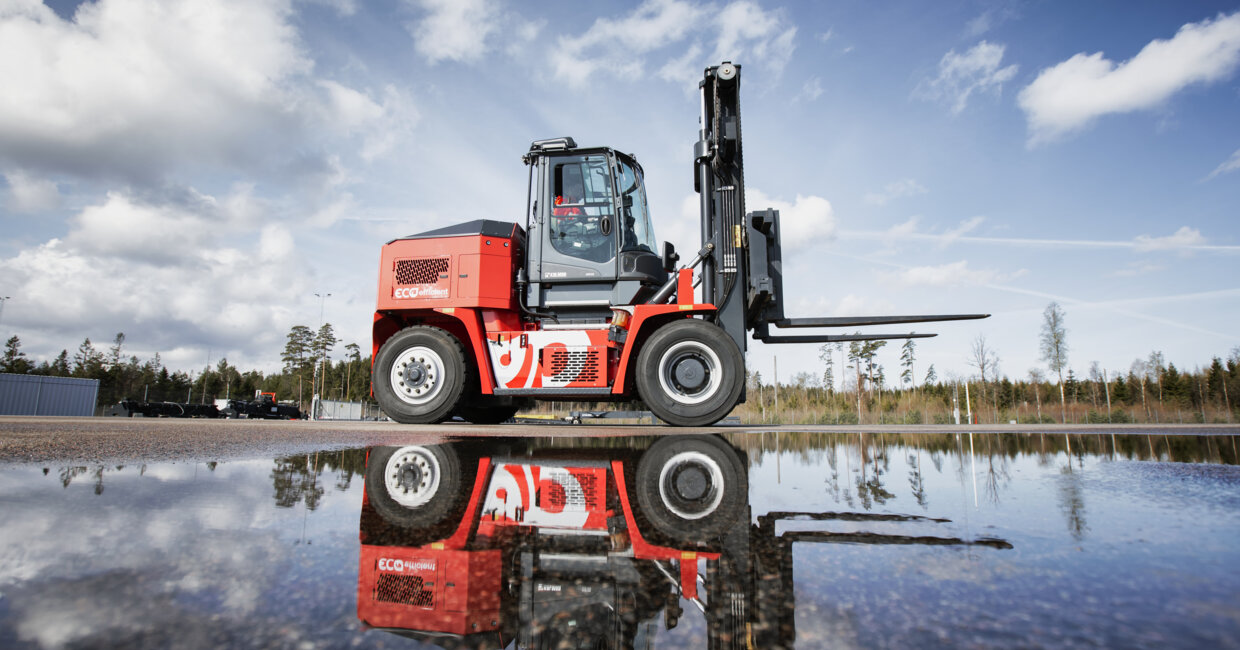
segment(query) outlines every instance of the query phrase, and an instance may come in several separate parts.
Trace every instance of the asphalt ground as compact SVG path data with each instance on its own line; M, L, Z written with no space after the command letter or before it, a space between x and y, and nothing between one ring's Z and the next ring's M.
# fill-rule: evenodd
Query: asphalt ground
M931 434L955 433L1140 434L1179 435L1240 435L1240 425L978 425L969 426L907 425L823 426L807 425L735 425L695 428L595 422L576 425L536 422L485 426L462 423L431 425L404 425L390 422L290 421L85 417L79 418L0 416L0 463L143 461L211 460L268 455L272 457L306 452L391 444L434 443L461 437L594 437L679 434L712 432L741 433L785 432Z

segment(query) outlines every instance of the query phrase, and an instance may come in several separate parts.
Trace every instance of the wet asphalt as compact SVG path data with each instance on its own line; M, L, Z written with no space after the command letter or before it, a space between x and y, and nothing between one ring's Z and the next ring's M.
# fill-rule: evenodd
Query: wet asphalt
M590 423L576 425L534 422L485 426L456 422L433 425L404 425L390 422L288 421L91 417L87 418L0 416L0 463L79 462L84 463L140 459L150 461L207 460L259 455L276 455L390 444L432 443L465 437L598 437L716 432L748 433L801 431L831 433L1088 433L1184 435L1240 435L1240 425L1048 425L980 425L968 426L912 425L820 426L810 425L729 425L691 429L658 425Z

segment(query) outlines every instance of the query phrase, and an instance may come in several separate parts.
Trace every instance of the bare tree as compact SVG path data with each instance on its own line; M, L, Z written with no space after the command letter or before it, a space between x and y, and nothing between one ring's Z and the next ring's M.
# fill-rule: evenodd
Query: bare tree
M1040 369L1034 368L1029 370L1029 377L1035 393L1035 397L1038 423L1041 424L1042 418L1040 395L1040 386L1045 381L1045 377Z
M984 335L979 333L972 343L969 360L971 365L978 368L981 380L982 392L980 403L986 404L986 378L989 371L993 378L999 360L997 354L989 345Z
M1159 409L1161 414L1163 398L1163 383L1162 379L1163 375L1166 371L1165 357L1161 351L1152 351L1150 354L1146 363L1146 370L1151 379L1157 384L1158 390Z
M1052 301L1044 310L1044 318L1040 341L1042 358L1048 365L1049 369L1057 374L1061 398L1061 421L1066 423L1066 399L1064 391L1063 371L1067 367L1068 357L1068 347L1066 341L1066 329L1064 323L1065 312L1057 303Z
M1104 383L1103 371L1098 361L1092 361L1089 370L1090 390L1091 401L1095 410L1098 408L1098 387Z
M1145 388L1149 373L1147 363L1141 359L1135 359L1130 368L1130 374L1138 380L1142 404L1143 409L1145 413L1146 422L1150 421L1150 410L1146 398L1146 392Z

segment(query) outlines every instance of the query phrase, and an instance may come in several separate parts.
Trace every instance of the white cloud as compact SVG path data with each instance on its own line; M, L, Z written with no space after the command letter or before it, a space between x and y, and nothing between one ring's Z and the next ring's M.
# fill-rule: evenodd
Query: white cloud
M795 38L796 27L787 25L782 13L778 11L765 11L754 2L738 1L728 5L717 15L718 33L713 60L730 60L739 62L751 59L766 61L776 70L782 70L791 56L794 47L792 42Z
M975 38L982 35L987 32L992 28L993 13L990 11L985 11L967 23L966 28L966 35L970 38Z
M784 250L803 248L835 238L837 226L837 221L832 206L828 200L822 197L797 195L793 202L767 196L760 190L753 188L746 188L746 209L750 212L771 208L780 211L781 240Z
M1031 146L1060 137L1083 128L1104 115L1149 109L1159 105L1189 85L1216 82L1230 75L1240 63L1240 12L1184 25L1171 40L1153 40L1130 60L1119 64L1105 58L1102 52L1091 54L1079 53L1061 63L1041 71L1035 80L1019 94L1019 103L1027 116Z
M812 298L803 296L796 297L788 311L790 315L810 314L828 316L853 316L875 314L891 313L897 309L893 303L888 300L871 295L865 295L859 296L851 293L835 300L820 295Z
M1107 274L1111 277L1134 277L1147 274L1164 271L1167 267L1161 264L1156 264L1145 262L1139 263L1130 263L1124 268L1113 271Z
M667 61L660 69L658 74L661 79L675 83L686 88L693 88L696 81L700 79L702 70L698 69L695 64L701 60L703 49L699 43L695 43L681 56Z
M938 76L921 84L918 89L918 94L930 99L947 102L955 115L965 110L970 97L975 93L1000 93L1003 85L1014 77L1018 69L1017 64L1001 67L1005 45L990 43L983 40L963 54L958 54L953 50L944 55L939 63Z
M779 74L791 57L796 28L790 25L781 11L766 11L752 1L738 0L720 8L686 0L647 0L628 14L618 18L600 17L580 36L562 36L551 51L552 73L557 79L575 85L584 85L600 73L610 78L639 79L645 72L649 57L674 47L678 54L659 66L659 78L689 85L699 78L705 64L730 60L767 66ZM701 58L708 50L702 43L714 42L708 61Z
M358 155L369 162L391 151L401 138L408 136L419 119L418 112L410 100L394 86L390 84L383 87L382 98L379 102L369 94L329 80L317 82L328 96L325 118L343 132L362 137L362 145Z
M304 2L321 5L333 8L341 16L351 16L355 14L358 8L356 0L301 0Z
M30 213L47 211L60 207L61 197L56 183L48 179L42 178L36 178L21 170L13 170L3 174L9 186L9 194L8 207L17 212L25 212Z
M254 129L286 108L290 94L278 81L308 71L312 65L299 48L296 32L286 21L289 10L282 2L219 2L206 4L184 1L145 3L134 0L104 0L81 5L71 22L62 20L44 6L23 5L0 15L0 83L5 87L6 101L0 104L0 150L40 160L84 153L126 164L137 152L172 157L191 149L198 155L226 156L241 132Z
M612 76L635 79L642 75L644 64L643 55L684 39L693 25L701 23L705 10L693 3L680 0L646 0L630 14L620 19L599 17L588 30L579 36L562 36L552 54L553 73L557 78L581 86L596 72L605 72ZM669 69L663 74L672 74Z
M962 236L974 230L984 222L985 217L981 216L975 216L960 222L955 228L950 229L943 234L942 239L942 244L947 245L958 239Z
M1240 148L1225 161L1217 167L1207 176L1205 180L1210 180L1222 174L1229 173L1240 169Z
M881 192L866 193L864 199L867 203L880 206L885 205L890 201L899 198L924 194L928 192L926 188L914 179L902 179L887 184Z
M1171 235L1160 237L1153 237L1149 235L1140 235L1134 239L1134 249L1140 252L1175 250L1188 250L1207 245L1207 239L1196 229L1184 225Z
M416 4L426 11L425 18L408 27L415 40L415 49L433 64L442 61L477 62L489 47L487 41L499 28L499 11L491 0L416 0Z
M1003 281L1024 275L1027 271L1021 270L1011 274L1002 274L993 270L977 270L969 269L966 259L956 262L933 266L923 266L907 268L888 276L901 284L908 286L923 286L940 287L966 285L983 285Z
M335 81L318 84L311 74L315 65L303 47L287 0L221 0L207 4L190 0L101 0L80 5L71 20L64 20L42 5L30 3L0 9L0 84L7 100L0 103L0 163L10 168L51 171L89 177L116 177L156 186L183 167L216 166L269 170L288 166L288 161L310 149L306 144L359 130L358 121L366 118L364 97L344 97L351 91ZM370 119L391 119L390 113L372 114Z
M802 249L836 237L837 220L830 202L822 197L797 195L793 201L772 198L756 188L746 188L746 211L751 212L771 208L780 211L781 241L784 251ZM680 252L690 254L682 256L686 262L696 252L700 242L700 217L699 196L695 193L684 196L677 220L660 222L658 231L662 237L676 243Z
M820 77L812 77L804 83L801 90L794 99L796 101L813 101L818 99L824 92Z
M111 192L100 203L86 207L72 221L68 234L0 261L0 274L14 283L24 312L40 314L42 335L67 341L82 336L81 325L89 322L91 331L125 331L131 339L165 351L208 338L254 357L265 358L290 324L286 307L290 296L309 292L310 271L296 253L293 235L286 226L254 218L254 200L243 186L223 200L191 191L176 201L151 202L124 192Z
M888 237L897 239L906 238L916 233L920 218L919 216L914 216L904 222L893 226L885 232Z

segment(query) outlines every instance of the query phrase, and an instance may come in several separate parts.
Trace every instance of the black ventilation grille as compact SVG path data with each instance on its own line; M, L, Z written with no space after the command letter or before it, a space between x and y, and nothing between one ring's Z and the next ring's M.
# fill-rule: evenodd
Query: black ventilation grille
M599 379L599 348L578 349L554 348L549 351L549 359L545 366L552 377L558 381L573 382L596 383Z
M397 260L395 264L396 283L402 285L425 284L437 284L441 278L441 274L447 275L449 264L449 258L425 258L421 259L411 259Z
M421 607L432 607L434 603L434 591L424 589L423 577L392 574L379 574L375 591L375 601L402 604Z

